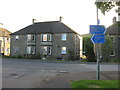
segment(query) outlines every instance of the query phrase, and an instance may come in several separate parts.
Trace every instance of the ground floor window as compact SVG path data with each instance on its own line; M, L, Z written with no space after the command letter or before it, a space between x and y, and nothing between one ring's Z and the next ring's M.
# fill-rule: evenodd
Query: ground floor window
M112 49L110 52L110 56L115 56L115 49Z
M61 50L61 54L66 54L66 47L62 47Z
M44 55L51 55L51 46L41 46L41 53Z
M27 46L27 54L35 54L35 46Z
M17 54L18 52L18 47L15 47L14 49L14 53Z

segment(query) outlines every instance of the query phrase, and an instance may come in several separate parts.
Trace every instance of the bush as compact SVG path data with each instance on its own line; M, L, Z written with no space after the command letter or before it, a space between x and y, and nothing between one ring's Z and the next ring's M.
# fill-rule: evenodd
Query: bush
M71 51L69 49L69 53L70 57L69 55L69 60L74 61L76 58L75 54Z
M88 36L84 36L83 39L83 48L85 52L86 53L84 53L88 62L94 62L95 60L95 55L93 50L94 50L92 41L90 40L91 36L92 35Z

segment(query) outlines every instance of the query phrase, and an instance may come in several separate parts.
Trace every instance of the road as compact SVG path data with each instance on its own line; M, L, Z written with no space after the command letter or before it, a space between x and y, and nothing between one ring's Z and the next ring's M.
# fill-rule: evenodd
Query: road
M45 81L49 81L50 78L54 78L56 76L60 74L64 74L67 73L67 74L71 73L88 72L92 72L96 71L96 64L94 63L88 64L74 63L70 62L72 63L61 62L63 63L54 62L50 62L37 60L27 60L13 59L9 59L6 58L2 59L2 87L5 88L35 88L39 86L40 84L41 83ZM100 68L101 68L101 71L118 71L118 65L116 64L102 64Z

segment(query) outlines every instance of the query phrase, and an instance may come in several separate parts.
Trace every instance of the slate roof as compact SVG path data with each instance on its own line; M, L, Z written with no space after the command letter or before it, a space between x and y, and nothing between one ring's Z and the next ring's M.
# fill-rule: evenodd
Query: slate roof
M106 34L113 35L120 35L120 21L117 21L117 22L107 28Z
M59 21L51 21L49 22L43 22L35 23L24 28L11 34L12 35L17 35L28 34L32 34L47 33L77 33L74 31L66 25Z
M11 33L11 32L6 29L2 28L0 28L0 37L9 37Z

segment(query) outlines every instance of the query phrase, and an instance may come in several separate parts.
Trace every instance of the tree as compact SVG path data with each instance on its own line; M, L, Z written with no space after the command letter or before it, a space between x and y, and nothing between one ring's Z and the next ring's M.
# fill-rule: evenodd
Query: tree
M113 51L113 42L110 36L108 35L106 35L106 41L103 45L102 43L102 55L103 53L102 57L103 55L102 61L108 62L110 59L110 53L112 49Z
M90 41L91 35L87 35L83 37L83 48L85 52L85 56L86 56L88 62L91 62L95 61L95 55L93 49L93 44L91 40Z
M106 0L108 1L104 0L100 1L101 0L96 0L96 2L95 3L97 8L101 10L101 11L105 16L105 12L106 12L110 11L113 7L118 6L120 6L120 1L116 0ZM120 11L120 8L119 8L115 11L118 12ZM117 1L118 1L118 2L117 3Z

